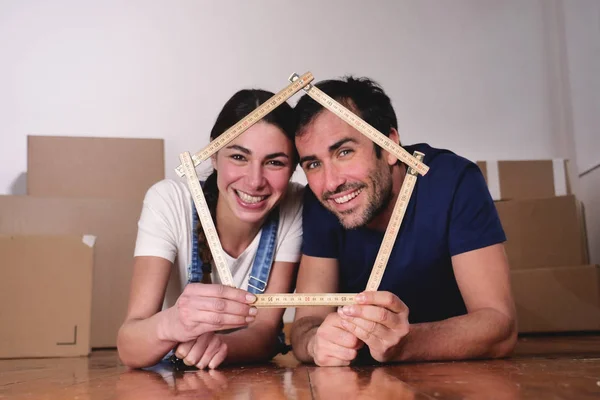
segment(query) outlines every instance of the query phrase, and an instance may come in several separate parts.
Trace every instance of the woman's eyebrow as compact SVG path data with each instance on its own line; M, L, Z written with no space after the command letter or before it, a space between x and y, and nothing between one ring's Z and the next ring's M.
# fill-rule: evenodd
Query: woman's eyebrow
M235 149L240 151L248 155L252 154L251 150L248 149L239 145L230 145L232 146L228 146L227 149Z
M279 157L284 157L289 159L289 156L283 152L277 152L279 153L274 153L266 155L265 158L266 159L271 159Z

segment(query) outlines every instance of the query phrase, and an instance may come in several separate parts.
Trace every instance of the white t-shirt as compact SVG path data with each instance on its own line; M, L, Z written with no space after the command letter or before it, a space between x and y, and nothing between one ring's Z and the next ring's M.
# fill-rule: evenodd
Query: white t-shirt
M134 256L154 256L163 258L173 262L175 267L171 273L165 297L164 308L173 306L188 281L188 267L191 261L193 219L192 208L194 203L186 183L166 179L153 185L146 194L140 219L138 223L138 232ZM289 262L296 262L300 261L302 238L302 196L304 187L290 181L287 193L279 205L280 215L274 261ZM235 286L247 290L250 272L259 243L261 230L246 249L236 259L225 253L225 257L230 268ZM220 283L214 267L211 277L213 283Z

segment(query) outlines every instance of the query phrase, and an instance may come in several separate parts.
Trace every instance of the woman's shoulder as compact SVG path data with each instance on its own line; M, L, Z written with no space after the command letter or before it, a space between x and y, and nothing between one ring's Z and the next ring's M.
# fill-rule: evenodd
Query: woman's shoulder
M171 207L177 205L186 205L190 203L191 195L189 190L185 183L170 179L165 179L156 183L149 188L144 199L144 203L152 207L161 207L167 205Z
M286 194L280 205L280 212L282 216L287 215L294 215L298 213L302 208L305 186L299 183L295 182L289 182Z

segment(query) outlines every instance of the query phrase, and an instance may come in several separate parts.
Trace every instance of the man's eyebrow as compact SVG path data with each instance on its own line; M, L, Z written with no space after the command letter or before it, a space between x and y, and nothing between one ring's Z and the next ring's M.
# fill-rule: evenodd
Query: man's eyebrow
M343 145L346 143L351 142L356 144L357 143L358 143L355 139L351 138L344 138L333 144L328 148L330 153L333 152L338 149Z
M252 154L252 152L248 149L244 147L237 145L230 145L232 146L228 146L227 149L235 149L244 153L248 155Z
M310 155L310 156L301 157L299 161L300 166L301 165L306 162L309 161L315 161L319 159L314 155Z
M346 143L350 142L353 143L359 143L355 140L357 139L349 138L344 138L331 145L328 149L330 153L334 152ZM301 165L306 162L309 161L316 161L318 160L317 156L313 155L309 155L311 156L305 156L300 158L299 163Z

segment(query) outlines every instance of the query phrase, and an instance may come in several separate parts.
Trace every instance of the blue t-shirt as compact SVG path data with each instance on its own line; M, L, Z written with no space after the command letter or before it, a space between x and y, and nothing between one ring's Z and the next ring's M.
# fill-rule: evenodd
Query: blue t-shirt
M411 323L438 321L466 313L466 308L455 279L451 261L452 256L506 241L496 209L482 174L475 164L447 150L434 149L425 143L404 147L411 154L417 149L425 154L424 162L431 168L425 176L419 175L383 278L379 290L394 292L409 308L409 319ZM303 241L302 252L309 256L338 259L340 268L339 279L339 291L343 293L358 293L365 289L373 265L384 233L365 228L345 230L336 216L323 207L310 190L306 190L303 214ZM485 268L484 264L473 268Z

